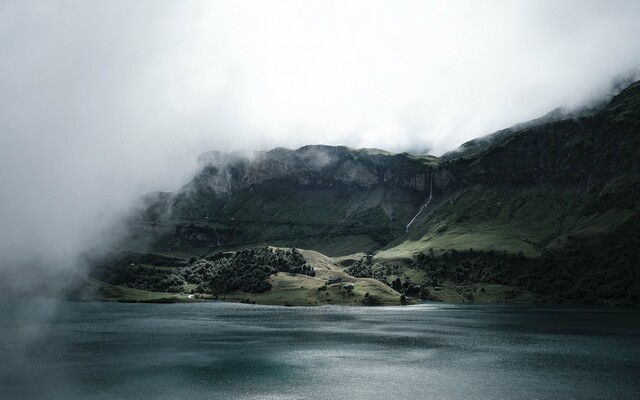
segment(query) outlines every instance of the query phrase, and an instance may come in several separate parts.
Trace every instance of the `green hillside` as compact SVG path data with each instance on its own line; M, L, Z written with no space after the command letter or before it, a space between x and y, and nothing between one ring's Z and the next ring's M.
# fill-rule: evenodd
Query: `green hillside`
M405 238L395 241L382 252L381 257L408 257L426 249L463 249L521 251L528 256L538 256L548 248L560 246L570 237L586 239L608 234L640 211L640 139L640 82L636 82L616 97L602 110L592 116L540 125L517 132L480 153L444 162L436 174L437 200L432 208Z
M281 149L255 154L250 158L243 155L212 155L191 182L177 192L153 194L147 197L148 211L132 221L134 250L144 249L173 254L206 254L212 251L240 248L265 243L281 246L308 248L334 256L377 250L404 234L406 224L423 200L430 172L438 166L437 157L396 154L370 150L354 150L343 147L308 146L294 151Z

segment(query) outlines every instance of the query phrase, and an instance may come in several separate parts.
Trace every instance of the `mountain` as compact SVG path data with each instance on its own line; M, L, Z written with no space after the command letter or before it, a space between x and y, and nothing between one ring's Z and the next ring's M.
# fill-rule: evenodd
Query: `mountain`
M249 153L207 153L201 156L199 168L192 181L173 193L151 193L144 198L144 211L132 217L129 223L131 234L123 246L132 251L158 253L182 258L201 257L262 245L315 250L333 258L335 264L358 278L375 278L410 297L437 298L446 300L511 299L638 304L640 291L639 238L637 227L640 220L640 81L632 84L604 105L575 115L557 110L540 119L498 132L486 140L477 140L441 157L392 154L381 150L309 145L296 150L280 149Z
M457 159L475 155L488 149L494 145L507 139L511 136L526 129L555 122L569 119L578 118L589 115L593 110L589 109L571 110L559 107L553 110L542 117L529 121L517 124L511 127L465 142L457 148L442 155L440 159L445 161Z
M426 222L416 224L407 239L397 244L400 248L409 246L417 240L425 244L416 247L416 252L432 247L445 248L521 251L526 255L539 256L546 248L560 246L571 237L587 237L610 233L634 215L639 210L640 144L638 137L640 129L640 82L636 82L611 100L609 104L600 111L591 116L536 125L514 132L481 152L441 162L434 176L435 201Z
M214 152L200 156L200 168L193 180L174 193L155 193L146 197L146 212L133 221L132 225L137 232L136 237L155 251L178 254L203 254L220 249L237 248L264 243L281 246L309 248L333 256L378 249L404 234L406 225L422 202L429 184L430 173L438 167L438 159L431 156L414 156L406 153L394 155L380 150L366 149L355 150L344 147L308 146L296 150L276 149L265 152L227 154Z

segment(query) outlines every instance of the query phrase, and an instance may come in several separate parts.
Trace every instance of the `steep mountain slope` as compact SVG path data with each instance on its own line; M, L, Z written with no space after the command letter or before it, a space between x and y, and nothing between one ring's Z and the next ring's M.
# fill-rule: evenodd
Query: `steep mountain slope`
M562 246L571 237L586 238L610 233L640 210L640 82L636 82L613 99L605 108L591 116L539 125L519 131L479 153L443 162L434 174L434 204L411 229L407 237L395 241L381 256L394 258L412 256L427 249L461 249L521 251L528 256L539 256L545 248Z
M480 153L505 140L523 130L563 120L574 119L591 115L600 109L586 108L575 110L570 110L563 108L556 108L542 117L529 121L517 124L511 127L465 142L457 148L442 155L440 159L446 161L472 156Z
M464 143L456 149L442 155L440 159L446 161L473 155L480 153L518 133L527 129L565 120L573 120L585 117L593 116L607 106L608 102L607 98L600 98L580 107L573 109L563 107L559 107L555 109L543 116L526 122L520 123L506 129L503 129L488 135L476 138ZM620 93L634 84L639 75L632 74L630 75L622 75L612 81L607 91L610 93Z
M201 168L192 181L175 193L158 193L147 196L147 211L132 221L135 243L158 252L181 254L204 254L224 248L236 248L263 243L306 248L321 251L329 255L339 255L378 249L404 233L405 226L423 200L424 193L429 184L430 174L438 165L438 159L428 156L417 157L407 154L392 155L378 150L353 150L345 147L307 146L297 150L276 149L267 152L226 154L209 152L200 158Z

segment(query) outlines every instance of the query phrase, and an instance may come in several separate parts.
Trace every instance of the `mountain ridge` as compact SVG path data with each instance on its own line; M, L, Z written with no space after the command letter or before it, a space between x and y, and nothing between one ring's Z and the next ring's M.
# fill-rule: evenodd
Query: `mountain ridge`
M640 154L640 144L637 133L640 127L640 82L636 82L616 96L596 114L582 118L559 121L532 127L516 132L508 138L479 153L454 160L442 162L438 171L434 172L434 184L443 197L452 196L458 202L470 201L466 211L457 210L458 217L469 214L471 208L492 207L487 203L501 204L505 201L491 191L513 192L524 190L524 193L548 197L552 204L545 205L548 217L561 218L565 214L577 219L575 207L586 215L624 209L637 211L638 179L640 164L635 154ZM483 188L489 189L484 194L487 199L483 202L464 197ZM525 196L517 201L517 206L520 210L533 201ZM574 207L568 212L554 213L553 207ZM541 204L533 202L530 212L539 212ZM611 222L612 229L625 220L616 216L616 221ZM436 235L440 220L431 222L435 230L429 232ZM527 221L539 231L548 229L534 226L541 221ZM511 235L528 237L526 232L521 231ZM620 191L620 185L630 183L626 190ZM478 221L475 231L483 232ZM513 223L511 218L504 221L505 225ZM541 246L550 244L552 240L546 240ZM531 256L542 251L530 251ZM619 190L617 197L612 190ZM558 232L560 236L570 232ZM506 196L512 201L514 196Z

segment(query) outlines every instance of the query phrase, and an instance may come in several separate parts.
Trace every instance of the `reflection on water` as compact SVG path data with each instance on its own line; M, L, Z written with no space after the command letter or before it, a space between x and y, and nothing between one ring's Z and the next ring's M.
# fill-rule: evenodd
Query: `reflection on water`
M0 399L137 399L141 398L172 399L191 397L201 399L252 399L347 398L354 399L533 398L638 398L640 391L640 310L526 305L455 305L429 304L400 308L356 308L338 307L288 308L219 303L157 305L151 304L75 303L40 300L24 302L11 301L0 304Z

